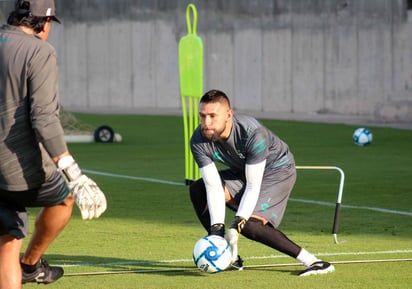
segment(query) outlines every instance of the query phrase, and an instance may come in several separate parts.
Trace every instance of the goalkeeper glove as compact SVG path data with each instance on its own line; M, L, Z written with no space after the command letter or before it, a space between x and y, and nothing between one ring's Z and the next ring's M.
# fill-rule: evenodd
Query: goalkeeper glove
M228 241L230 245L232 250L232 254L231 263L237 262L236 261L238 257L238 237L246 222L246 220L240 216L236 216L225 236L226 240Z
M58 162L58 167L65 178L74 197L76 203L80 210L83 219L91 219L100 217L100 215L104 213L107 208L107 202L104 194L93 180L84 175L71 155L61 158Z
M225 225L220 223L216 224L213 224L210 228L210 234L208 235L217 235L223 237L224 237L225 229Z

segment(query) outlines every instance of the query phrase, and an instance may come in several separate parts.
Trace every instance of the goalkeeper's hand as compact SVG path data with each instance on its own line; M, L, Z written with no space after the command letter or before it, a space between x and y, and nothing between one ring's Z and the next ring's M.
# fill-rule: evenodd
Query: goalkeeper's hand
M107 202L104 194L93 180L82 173L78 165L74 160L72 156L65 156L58 161L58 166L63 175L64 176L73 195L76 203L80 210L83 219L91 219L100 217L104 213L107 208Z
M81 211L82 219L91 219L100 217L104 213L107 208L107 202L104 194L93 180L89 178L85 175L82 175L78 180L70 182L69 185L72 191L76 203Z
M231 247L232 254L231 263L233 263L237 260L238 256L238 238L241 231L246 221L243 217L236 216L225 236L226 239L229 243Z

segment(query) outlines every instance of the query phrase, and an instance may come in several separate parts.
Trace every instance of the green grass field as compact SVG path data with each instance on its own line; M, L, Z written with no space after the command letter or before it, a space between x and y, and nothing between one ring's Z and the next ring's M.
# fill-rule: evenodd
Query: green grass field
M339 243L334 244L331 232L340 175L335 171L323 171L299 170L297 182L283 222L280 228L293 240L323 259L336 263L336 273L321 276L297 277L296 273L302 269L294 260L264 246L240 237L239 251L249 269L213 274L202 273L195 269L191 257L193 245L205 233L198 222L190 203L188 189L184 184L184 154L182 117L175 116L95 115L77 114L79 119L95 126L107 124L123 136L123 143L101 144L69 144L70 149L83 170L98 183L108 197L108 210L100 219L82 222L78 209L74 209L73 217L67 228L49 249L45 257L51 264L64 266L67 275L48 288L171 288L225 288L248 289L280 288L325 289L370 288L379 289L410 288L412 261L393 261L392 259L412 259L412 169L412 131L371 127L375 139L370 147L356 147L350 138L356 126L268 120L261 120L288 143L299 165L329 165L341 167L346 175L338 237ZM106 271L108 274L85 276L79 274ZM30 209L31 225L37 211ZM37 284L26 284L23 288L39 288ZM233 213L227 212L227 222L231 221ZM122 270L123 274L111 274Z

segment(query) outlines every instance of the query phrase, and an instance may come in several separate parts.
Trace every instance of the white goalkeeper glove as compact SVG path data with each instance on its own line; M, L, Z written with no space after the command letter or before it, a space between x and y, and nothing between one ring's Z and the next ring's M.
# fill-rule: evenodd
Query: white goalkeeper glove
M68 183L68 185L74 197L76 203L80 210L83 219L91 219L100 217L104 213L107 208L107 202L104 194L93 180L82 173L78 165L71 155L61 158L58 162L58 167Z
M238 258L238 238L241 231L246 221L243 217L236 216L230 227L227 231L225 238L229 243L231 247L232 254L231 263L235 263Z

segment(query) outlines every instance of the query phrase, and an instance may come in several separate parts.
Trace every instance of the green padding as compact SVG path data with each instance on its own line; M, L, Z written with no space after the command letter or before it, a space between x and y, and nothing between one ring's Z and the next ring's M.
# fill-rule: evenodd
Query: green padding
M189 4L186 10L186 18L188 30L188 34L186 36L182 37L179 43L179 63L180 81L181 95L184 96L201 97L203 93L203 45L202 40L196 33L197 17L197 13L195 5ZM190 18L191 10L193 13L193 26L192 28Z

